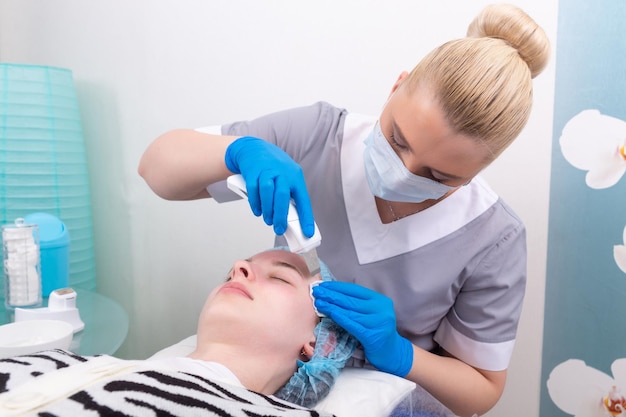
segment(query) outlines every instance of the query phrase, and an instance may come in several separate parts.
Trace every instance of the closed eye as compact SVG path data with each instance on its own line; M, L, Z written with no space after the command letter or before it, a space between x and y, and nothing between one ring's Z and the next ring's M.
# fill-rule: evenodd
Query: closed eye
M407 150L408 148L407 146L397 141L394 134L391 134L390 137L390 141L392 146L399 149L400 150Z
M431 179L436 182L441 183L443 183L448 180L446 179L437 178L434 174L431 174Z
M228 273L225 279L225 282L227 282L231 280L232 279L232 275L233 269L231 268Z
M456 187L469 183L470 180L464 178L443 173L439 171L431 169L431 178L436 181L445 185Z
M291 282L288 280L284 278L277 276L270 276L270 278L275 280L280 281L287 284L291 285Z

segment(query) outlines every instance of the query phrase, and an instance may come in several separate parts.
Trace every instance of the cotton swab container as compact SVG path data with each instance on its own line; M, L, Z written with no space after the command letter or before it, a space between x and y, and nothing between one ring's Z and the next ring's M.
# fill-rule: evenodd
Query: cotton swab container
M26 223L23 218L17 218L13 224L2 225L2 235L5 307L10 310L19 307L35 307L42 305L42 290L40 262L40 252L38 230L37 225Z

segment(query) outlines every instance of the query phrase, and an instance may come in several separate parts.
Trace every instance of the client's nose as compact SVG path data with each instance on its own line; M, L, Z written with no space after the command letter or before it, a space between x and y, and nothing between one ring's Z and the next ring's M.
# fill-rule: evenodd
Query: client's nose
M235 278L236 277L243 278L248 280L253 279L253 275L249 263L246 261L241 260L236 262L235 263L233 270Z

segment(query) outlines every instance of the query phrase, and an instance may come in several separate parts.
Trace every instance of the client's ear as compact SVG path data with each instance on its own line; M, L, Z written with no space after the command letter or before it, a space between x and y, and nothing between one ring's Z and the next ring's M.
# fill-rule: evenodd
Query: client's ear
M307 359L311 358L314 352L315 346L315 339L307 344L304 345L302 351L307 358Z

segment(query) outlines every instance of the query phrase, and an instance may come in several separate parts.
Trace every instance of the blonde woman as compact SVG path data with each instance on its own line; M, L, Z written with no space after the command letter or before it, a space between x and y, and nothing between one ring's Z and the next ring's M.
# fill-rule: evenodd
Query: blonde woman
M167 199L215 198L219 202L232 199L222 180L234 173L241 173L246 181L251 209L280 235L284 233L289 199L295 200L305 236L313 234L313 214L324 238L318 252L340 281L315 287L316 307L359 338L364 351L354 356L352 366L369 366L413 380L457 415L483 414L501 397L521 310L526 278L526 229L514 212L478 176L519 134L529 118L532 102L532 79L544 69L549 56L549 42L543 30L522 9L509 5L486 6L470 25L467 37L446 43L429 53L410 73L401 72L380 115L373 117L358 115L322 102L261 117L255 120L193 130L174 130L159 137L146 149L138 171L157 194Z

